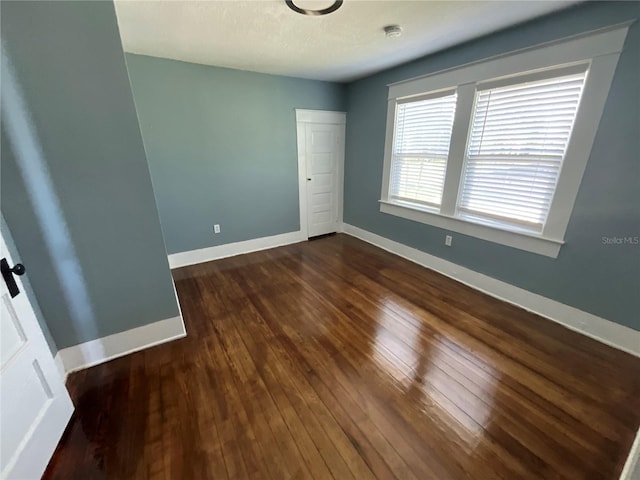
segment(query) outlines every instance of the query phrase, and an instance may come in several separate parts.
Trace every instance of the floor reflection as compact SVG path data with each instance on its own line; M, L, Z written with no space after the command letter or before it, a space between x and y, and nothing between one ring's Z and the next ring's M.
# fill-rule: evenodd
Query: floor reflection
M460 356L440 334L434 335L424 322L391 298L386 298L378 312L372 359L376 366L395 382L399 390L419 405L427 422L440 422L464 443L468 452L472 452L482 440L491 421L493 406L499 375L488 366L484 368L486 376L468 375Z

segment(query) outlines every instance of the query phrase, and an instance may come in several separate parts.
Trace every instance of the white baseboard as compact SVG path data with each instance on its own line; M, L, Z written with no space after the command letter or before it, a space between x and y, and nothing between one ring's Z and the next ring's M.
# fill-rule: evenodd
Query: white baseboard
M181 316L176 316L97 339L62 349L56 355L55 362L59 369L63 369L64 377L72 372L87 368L132 353L186 336L186 330Z
M640 428L637 433L629 454L622 471L619 480L640 480Z
M342 226L344 232L425 267L433 270L491 296L535 313L608 345L636 356L640 356L640 332L556 301L528 291L429 254L346 223Z
M238 242L171 254L168 256L169 260L169 264L172 269L195 264L252 252L273 248L303 241L307 239L301 230L267 237L259 238Z
M60 376L63 380L63 381L67 379L66 378L68 374L68 372L66 372L64 364L62 358L60 354L60 351L58 351L54 358L54 362Z

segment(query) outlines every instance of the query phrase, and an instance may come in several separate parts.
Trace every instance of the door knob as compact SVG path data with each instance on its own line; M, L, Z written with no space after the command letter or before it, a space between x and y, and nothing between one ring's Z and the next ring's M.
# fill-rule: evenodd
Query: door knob
M311 178L307 178L307 181L311 181L312 179Z
M3 258L0 262L0 268L1 272L10 294L12 298L18 295L20 292L13 276L14 275L20 276L24 274L26 270L23 264L19 263L10 268L6 258Z

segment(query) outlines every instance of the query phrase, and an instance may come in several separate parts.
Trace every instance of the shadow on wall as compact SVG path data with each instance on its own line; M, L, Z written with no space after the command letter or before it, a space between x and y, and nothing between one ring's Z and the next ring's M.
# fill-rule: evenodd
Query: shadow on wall
M75 251L58 197L55 191L39 140L7 51L2 47L2 126L19 170L41 234L69 310L72 323L80 338L98 338L98 333L95 317L86 286L81 266Z

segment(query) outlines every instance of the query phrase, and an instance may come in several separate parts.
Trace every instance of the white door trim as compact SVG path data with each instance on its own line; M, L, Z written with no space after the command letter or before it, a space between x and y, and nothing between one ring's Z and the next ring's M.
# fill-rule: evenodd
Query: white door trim
M344 125L346 126L346 112L315 110L295 109L296 115L297 148L298 156L299 209L300 219L300 229L305 239L308 238L307 188L306 155L306 147L305 124L314 123ZM343 219L344 175L344 137L342 143L342 148L339 152L338 161L338 176L337 180L338 196L338 218L337 222L338 226L342 225Z

